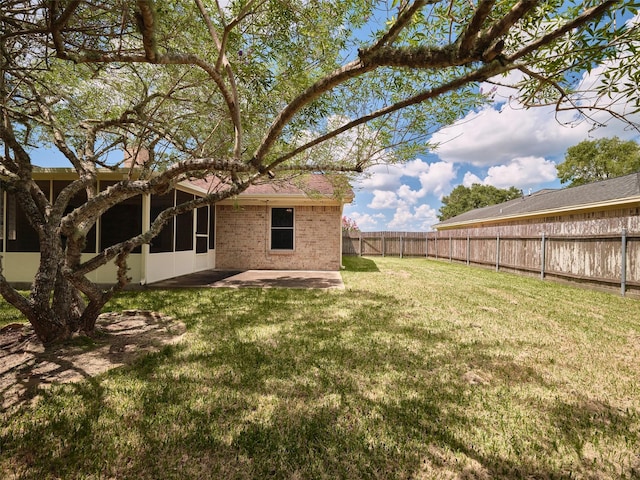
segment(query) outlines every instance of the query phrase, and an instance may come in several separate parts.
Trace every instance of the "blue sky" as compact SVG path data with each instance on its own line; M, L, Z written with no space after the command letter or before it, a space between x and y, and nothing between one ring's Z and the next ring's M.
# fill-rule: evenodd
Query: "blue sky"
M435 133L431 139L438 147L403 165L392 166L380 165L373 167L354 183L355 198L353 204L345 206L345 215L356 221L362 231L429 231L436 222L442 196L448 195L455 186L479 183L504 188L514 186L527 193L546 188L562 188L557 176L556 166L563 161L567 148L582 141L615 136L627 140L639 140L638 132L629 128L628 124L612 120L604 113L596 118L607 125L594 130L588 122L572 123L576 113L566 112L563 116L557 117L554 107L523 108L515 99L514 90L506 87L498 87L491 104L462 118L452 125ZM582 79L582 84L593 84L599 77L596 69ZM615 110L623 112L626 105L618 103ZM486 92L494 85L483 85Z

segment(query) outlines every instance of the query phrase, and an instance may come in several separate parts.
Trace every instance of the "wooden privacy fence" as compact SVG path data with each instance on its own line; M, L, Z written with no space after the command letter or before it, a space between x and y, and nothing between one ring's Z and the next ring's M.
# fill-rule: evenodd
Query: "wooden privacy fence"
M378 232L354 234L343 236L343 255L418 257L434 258L493 268L497 271L506 271L549 278L563 279L576 282L593 284L609 288L619 288L622 295L629 293L640 294L640 233L630 234L623 230L618 234L578 236L574 235L506 236L455 236L442 232L417 233L407 232Z

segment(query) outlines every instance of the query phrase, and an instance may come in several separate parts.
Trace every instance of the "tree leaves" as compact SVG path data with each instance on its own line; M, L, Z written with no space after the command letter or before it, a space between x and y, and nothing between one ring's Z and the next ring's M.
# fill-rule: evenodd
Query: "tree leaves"
M469 211L483 207L497 204L520 197L522 195L522 191L513 186L508 189L502 189L489 185L474 184L470 187L460 185L453 189L450 195L442 197L442 205L439 211L438 217L440 221L443 221Z
M604 138L592 141L586 140L568 149L563 163L557 166L558 176L562 183L569 183L569 186L576 186L610 178L621 176L640 171L640 147L635 141L623 141L616 137L611 138Z

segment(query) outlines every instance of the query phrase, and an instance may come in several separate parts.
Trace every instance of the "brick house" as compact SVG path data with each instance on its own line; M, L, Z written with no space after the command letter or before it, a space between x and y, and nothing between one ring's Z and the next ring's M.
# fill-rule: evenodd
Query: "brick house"
M175 217L151 243L133 251L128 261L132 283L144 284L208 269L233 270L260 269L307 270L339 270L341 265L341 218L344 204L352 201L353 193L343 178L312 174L291 180L254 185L238 196ZM113 207L103 214L89 234L83 260L91 258L92 254L132 236L147 228L158 213L168 207L206 194L211 186L210 182L196 180L181 183L167 195L139 195ZM2 191L0 235L4 278L15 284L30 284L37 270L39 259L39 246L37 237L13 196ZM53 199L75 176L72 169L36 169L33 175L43 192ZM88 279L98 283L112 283L115 278L115 266L110 264L88 274ZM98 188L102 190L122 178L123 172L106 171L100 174ZM81 196L71 202L70 207L78 207L84 200Z

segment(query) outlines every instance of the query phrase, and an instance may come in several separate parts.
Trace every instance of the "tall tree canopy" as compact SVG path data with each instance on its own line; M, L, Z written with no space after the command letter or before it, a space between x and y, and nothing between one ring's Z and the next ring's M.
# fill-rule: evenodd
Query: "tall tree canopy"
M360 172L372 163L402 161L424 147L429 134L485 101L477 85L516 69L525 75L518 87L526 105L556 104L558 110L576 107L587 120L592 108L620 116L615 107L618 95L636 99L630 110L639 108L637 91L638 31L624 22L633 12L634 3L611 0L576 0L545 2L537 0L305 0L172 0L168 1L0 0L1 187L16 197L40 238L41 262L29 297L23 297L0 276L0 293L29 319L44 342L66 338L75 330L92 332L99 309L125 283L128 253L155 237L171 216L238 194L253 183L302 171ZM136 195L163 193L185 178L213 176L223 185L204 198L167 209L152 222L150 229L82 261L80 253L88 232L107 209ZM32 178L32 157L35 146L48 146L61 152L76 172L75 180L51 202ZM139 151L144 148L150 153L128 176L106 191L96 191L97 168L119 168L114 151ZM114 287L105 291L87 280L86 274L110 261L119 265ZM605 80L588 91L579 91L581 74L597 67L605 69ZM77 208L69 208L71 198L84 191L87 201Z
M470 188L463 185L456 186L449 195L442 198L442 205L439 210L438 219L443 221L474 209L497 204L520 197L523 193L514 186L507 189L502 189L489 185L473 184Z
M616 137L589 141L585 140L568 149L564 161L557 166L558 176L562 183L567 183L571 186L582 185L596 181L625 175L640 171L640 146L634 141L623 141Z

